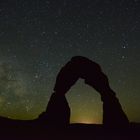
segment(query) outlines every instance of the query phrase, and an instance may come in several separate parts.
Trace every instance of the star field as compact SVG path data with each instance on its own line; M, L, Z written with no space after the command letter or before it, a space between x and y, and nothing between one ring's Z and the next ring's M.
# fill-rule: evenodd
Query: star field
M79 55L87 57L100 64L104 72L108 75L111 87L114 89L130 121L140 122L140 117L139 102L140 96L139 92L140 88L139 84L140 82L140 56L139 58L140 50L140 0L88 0L84 1L76 0L65 0L59 1L53 0L20 0L8 1L4 0L0 2L0 109L0 115L2 116L19 119L32 119L37 117L41 112L45 110L50 96L53 91L53 87L55 83L55 79L60 69L72 56ZM68 92L67 97L72 112L71 117L71 122L100 123L102 122L102 103L99 94L92 88L84 84L84 80L79 80L75 86Z

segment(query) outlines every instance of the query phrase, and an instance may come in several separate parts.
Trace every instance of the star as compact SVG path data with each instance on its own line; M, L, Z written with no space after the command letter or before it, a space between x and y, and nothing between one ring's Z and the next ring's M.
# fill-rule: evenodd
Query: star
M126 57L124 55L120 58L125 59Z
M124 49L126 49L126 46L124 45L121 47Z
M36 78L34 79L38 79L39 77L38 73L36 73L34 77Z
M30 107L28 106L26 106L26 111L29 112L30 111Z

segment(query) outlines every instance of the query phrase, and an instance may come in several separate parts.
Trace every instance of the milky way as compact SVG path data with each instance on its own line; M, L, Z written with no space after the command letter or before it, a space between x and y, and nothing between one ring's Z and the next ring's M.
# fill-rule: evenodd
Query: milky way
M139 76L140 68L140 38L140 0L113 0L88 0L84 1L78 0L62 0L61 2L56 0L23 0L5 1L0 1L0 115L2 116L19 119L32 119L37 117L41 112L45 110L50 96L53 91L53 88L57 74L61 68L72 56L79 55L87 57L101 65L104 72L108 75L111 87L114 89L130 121L140 121L140 117L139 102L140 96L139 92L140 88L140 74ZM75 86L67 93L67 98L71 108L71 122L100 123L102 122L102 103L99 94L92 88L84 84L85 81L79 80Z

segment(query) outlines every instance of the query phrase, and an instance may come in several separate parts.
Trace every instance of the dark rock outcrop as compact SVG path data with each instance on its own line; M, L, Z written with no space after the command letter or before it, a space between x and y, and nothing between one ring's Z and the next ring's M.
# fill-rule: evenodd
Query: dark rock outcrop
M70 114L70 110L68 104L66 100L65 95L67 92L75 83L79 78L81 78L85 79L85 83L91 86L100 93L102 101L103 101L103 125L107 127L125 127L129 125L129 121L122 108L117 97L116 96L115 92L110 88L107 76L103 73L100 66L96 63L84 57L78 56L76 56L71 59L60 71L56 79L56 83L54 88L54 92L51 97L46 111L46 115L47 123L50 124L58 126L58 125L61 127L66 126L69 124Z

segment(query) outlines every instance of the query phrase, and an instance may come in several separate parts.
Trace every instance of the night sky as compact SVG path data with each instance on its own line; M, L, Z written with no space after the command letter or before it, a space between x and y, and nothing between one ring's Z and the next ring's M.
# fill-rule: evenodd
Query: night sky
M87 57L100 64L104 72L108 75L111 87L116 93L121 103L124 110L128 116L129 120L135 122L140 122L140 93L139 95L140 87L140 4L140 0L60 0L62 1L54 0L1 0L0 3L0 115L16 119L32 119L37 118L39 114L45 110L51 94L52 94L56 76L63 65L74 56L79 55ZM94 89L87 85L85 85L83 80L79 80L67 94L67 99L71 108L71 122L94 123L102 123L102 103L99 94Z

